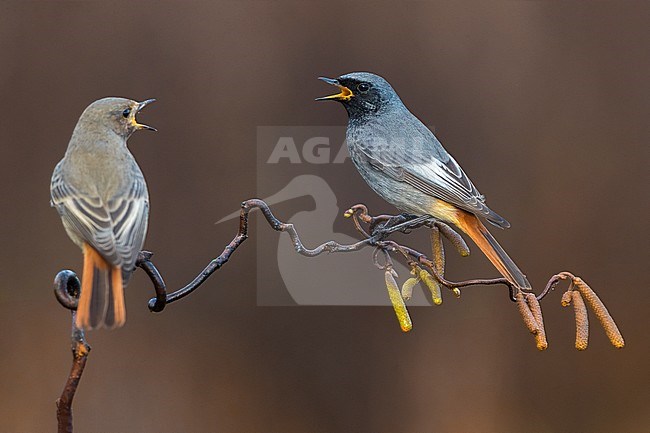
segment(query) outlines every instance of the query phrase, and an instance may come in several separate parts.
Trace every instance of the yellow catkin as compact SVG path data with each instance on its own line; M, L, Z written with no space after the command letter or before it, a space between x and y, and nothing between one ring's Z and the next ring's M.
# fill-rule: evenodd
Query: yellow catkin
M444 276L445 260L445 254L441 236L439 228L435 225L431 230L430 234L432 247L433 259L436 271L442 276Z
M538 327L538 331L535 335L536 345L537 349L541 351L546 350L548 346L541 307L537 299L535 294L531 293L527 293L525 296L526 301Z
M528 305L522 292L518 292L516 296L516 302L519 312L522 317L525 324L529 331L533 334L537 334L539 331L539 329L535 319Z
M576 277L573 282L586 302L594 312L604 329L612 345L613 345L617 348L623 348L625 344L622 335L607 309L599 298L591 288L580 278Z
M436 305L441 305L443 301L441 294L441 289L439 283L435 279L429 272L422 268L419 268L419 274L420 278L425 284L431 293L433 302Z
M412 298L413 290L414 286L419 282L419 278L411 277L406 280L402 286L401 293L403 299L405 300L409 300Z
M578 351L586 350L588 346L589 330L588 316L586 307L582 297L579 291L575 290L571 292L572 301L574 308L576 327L575 347Z
M385 282L389 297L393 306L398 321L403 332L409 332L412 328L412 322L409 314L395 279L390 270L385 270Z

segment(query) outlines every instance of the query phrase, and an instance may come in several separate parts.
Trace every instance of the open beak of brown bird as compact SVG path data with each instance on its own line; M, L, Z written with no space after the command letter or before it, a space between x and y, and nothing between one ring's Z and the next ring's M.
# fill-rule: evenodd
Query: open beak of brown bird
M148 125L144 124L138 123L136 119L136 115L145 107L150 104L156 101L156 99L148 99L138 103L133 111L130 121L132 125L136 130L145 129L153 131L157 131L157 129Z

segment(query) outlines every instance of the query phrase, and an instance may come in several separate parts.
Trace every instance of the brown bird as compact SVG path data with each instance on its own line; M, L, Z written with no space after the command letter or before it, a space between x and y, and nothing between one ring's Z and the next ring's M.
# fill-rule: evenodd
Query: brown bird
M81 291L77 312L76 326L85 329L122 327L126 319L124 288L135 267L135 262L144 242L148 221L149 201L147 187L142 172L127 147L127 139L138 129L155 129L137 122L135 115L155 99L150 99L139 103L129 99L110 97L93 102L81 115L70 140L66 153L53 172L51 183L51 205L57 209L69 237L81 248L84 258Z

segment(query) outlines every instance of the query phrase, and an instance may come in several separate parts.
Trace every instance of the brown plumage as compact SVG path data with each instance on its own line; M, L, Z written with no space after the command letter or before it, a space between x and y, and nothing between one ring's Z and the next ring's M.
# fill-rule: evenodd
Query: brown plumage
M124 289L133 270L139 252L143 245L147 229L149 202L146 184L141 171L126 145L127 140L135 130L152 128L135 122L135 114L153 100L138 103L124 98L104 98L91 104L82 114L76 126L64 157L55 168L51 183L52 204L58 211L68 235L82 250L84 258L81 293L77 312L76 325L84 329L122 327L126 319Z

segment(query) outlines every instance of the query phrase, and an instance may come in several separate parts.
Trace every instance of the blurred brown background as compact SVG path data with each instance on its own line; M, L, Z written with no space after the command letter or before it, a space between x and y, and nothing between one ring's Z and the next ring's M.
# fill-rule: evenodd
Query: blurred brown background
M137 272L128 290L128 325L116 332L94 331L89 337L93 350L74 405L77 432L650 432L648 314L648 216L650 5L646 2L440 2L415 3L285 2L0 2L0 127L2 215L0 261L0 389L0 432L43 432L55 430L55 402L70 368L69 313L58 305L51 292L52 277L62 268L80 269L81 257L48 203L50 172L62 156L78 116L90 101L109 95L160 100L140 117L160 132L136 134L129 142L148 180L152 206L147 244L170 287L176 288L194 276L235 235L236 223L213 225L246 198L255 196L256 126L261 125L342 125L347 121L342 107L311 102L330 90L314 77L367 69L385 76L415 113L431 126L497 210L512 222L512 230L495 233L540 290L551 274L566 269L583 276L603 298L626 336L627 348L613 350L593 317L590 348L582 354L573 349L573 314L559 306L559 292L543 302L551 348L540 354L503 289L480 287L465 290L460 302L448 297L441 308L413 308L414 331L402 335L389 307L256 307L254 262L275 260L273 247L267 257L257 256L254 241L244 244L228 265L192 296L154 315L145 306L153 291L142 272ZM496 275L486 260L476 253L468 260L452 258L450 274L460 277ZM391 212L356 175L343 177L333 188L350 189L377 211Z

